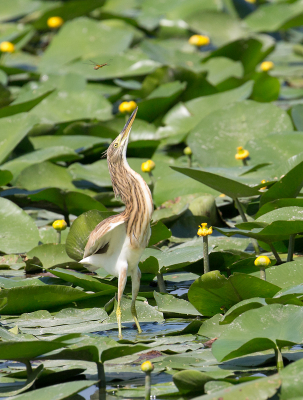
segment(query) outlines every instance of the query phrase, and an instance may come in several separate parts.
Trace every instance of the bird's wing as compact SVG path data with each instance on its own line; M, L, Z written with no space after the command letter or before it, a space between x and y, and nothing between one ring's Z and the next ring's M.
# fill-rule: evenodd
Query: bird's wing
M123 214L111 216L104 220L99 223L96 227L91 233L90 235L84 251L83 259L93 254L97 253L106 253L109 243L110 235L116 227L126 223L126 219Z

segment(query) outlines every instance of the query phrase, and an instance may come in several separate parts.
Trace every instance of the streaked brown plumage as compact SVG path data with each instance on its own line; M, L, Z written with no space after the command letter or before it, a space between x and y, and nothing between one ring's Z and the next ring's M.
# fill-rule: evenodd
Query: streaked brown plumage
M122 337L121 324L121 315L120 302L128 274L132 277L132 301L131 310L139 332L141 332L135 308L135 300L139 290L141 274L138 265L141 256L148 243L150 235L150 221L153 210L153 204L150 191L144 179L129 167L126 158L126 151L131 127L137 112L137 108L132 114L121 133L111 144L107 151L107 160L115 196L119 196L125 204L125 210L121 213L110 217L100 222L90 234L84 253L82 263L88 263L92 265L91 270L102 267L112 274L118 276L118 296L117 317L120 337Z

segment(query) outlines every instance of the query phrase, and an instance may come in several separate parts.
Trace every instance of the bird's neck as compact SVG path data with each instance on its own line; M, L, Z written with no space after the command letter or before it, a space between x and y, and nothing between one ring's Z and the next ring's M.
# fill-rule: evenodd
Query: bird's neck
M127 233L130 239L131 244L136 246L138 245L143 247L146 246L150 235L150 222L153 211L153 203L151 193L149 187L141 176L130 168L127 162L122 164L113 166L109 164L109 168L114 189L115 195L119 195L125 206L124 215L127 220Z

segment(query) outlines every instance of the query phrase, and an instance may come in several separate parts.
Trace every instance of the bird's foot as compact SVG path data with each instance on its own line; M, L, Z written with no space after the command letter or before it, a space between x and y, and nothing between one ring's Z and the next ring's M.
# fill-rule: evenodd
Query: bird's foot
M122 339L122 331L121 320L122 312L119 304L118 304L116 312L117 321L118 325L118 329L119 335L118 333L119 339Z
M131 312L134 320L137 327L138 332L139 334L142 333L142 330L139 323L136 310L135 305L135 303L132 303L131 306Z

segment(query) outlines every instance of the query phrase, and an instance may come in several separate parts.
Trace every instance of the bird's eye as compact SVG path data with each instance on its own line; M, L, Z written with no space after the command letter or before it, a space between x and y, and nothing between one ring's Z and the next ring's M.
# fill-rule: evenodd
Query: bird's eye
M118 147L118 143L116 143L118 142L114 143L114 147L117 148Z

